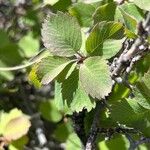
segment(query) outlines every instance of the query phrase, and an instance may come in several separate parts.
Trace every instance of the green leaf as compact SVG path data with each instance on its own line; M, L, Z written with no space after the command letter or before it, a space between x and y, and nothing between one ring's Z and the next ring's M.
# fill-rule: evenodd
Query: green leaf
M10 42L10 43L5 46L6 47L0 48L0 56L1 62L2 60L4 64L5 62L5 65L12 66L14 66L20 64L22 62L22 58L19 51L19 47L15 44Z
M0 80L9 80L10 81L14 79L14 75L11 71L3 72L1 70L0 75ZM8 67L5 63L0 60L0 67Z
M113 21L114 19L116 7L116 5L117 7L116 2L110 2L112 3L108 3L97 8L94 14L93 13L94 22L95 24L102 21Z
M0 48L2 48L8 45L10 41L9 40L7 33L1 29L0 30L0 42L1 40Z
M83 108L88 110L86 111L90 111L94 106L95 108L95 102L91 99L90 98L84 91L80 85L79 78L79 71L77 69L75 70L74 71L69 78L62 83L62 94L64 102L66 99L69 108L73 111L71 112L79 112L83 110Z
M80 112L84 109L83 108L87 110L89 112L94 108L96 107L96 101L95 103L94 99L90 98L86 92L84 90L80 84L79 82L78 90L77 88L76 93L72 101L71 106L71 110L74 112Z
M77 18L81 26L86 27L88 27L92 25L92 20L93 22L92 16L93 12L94 14L95 8L94 6L90 4L81 3L77 3L75 4L69 9L69 13Z
M53 5L59 1L60 0L44 0L44 4L48 4Z
M126 27L133 32L135 32L137 24L137 21L131 16L127 13L121 8L119 8L120 11L123 17Z
M131 3L124 3L124 4L119 6L119 8L120 8L129 15L133 18L138 22L144 19L144 12L138 8L135 4Z
M77 62L73 63L68 72L66 75L65 79L67 79L73 72L76 68L77 67L77 63L75 63Z
M137 26L138 22L139 22L144 19L144 13L139 9L132 3L125 3L125 4L118 6L116 10L115 19L116 21L120 21L125 24L126 27L128 31L127 34L131 33L134 34L136 33Z
M135 64L135 66L136 72L139 77L143 77L144 76L146 72L148 72L149 68L150 70L150 64L149 66L150 62L150 54L147 54L144 58L137 62L137 64ZM148 75L149 73L146 74Z
M149 11L150 9L150 1L148 0L140 0L142 1L138 0L133 0L133 4L134 3L139 7L142 9Z
M137 84L137 88L135 88L134 93L136 100L141 106L147 109L150 109L150 68L147 73L143 74L145 75L140 79L139 80Z
M104 140L98 143L98 145L99 149L106 150L114 150L118 149L123 150L127 150L129 146L129 144L128 140L125 138L126 137L120 134L118 135L119 134L115 135L110 139L112 140Z
M112 86L112 80L111 80L109 68L107 64L107 61L102 58L98 56L94 56L96 57L91 57L86 59L83 64L80 65L80 78L81 84L83 88L86 92L88 94L94 98L100 99L105 97L106 96L111 92Z
M70 134L67 140L66 145L66 150L71 150L72 149L79 150L83 149L82 143L81 142L78 136L74 133L73 133L71 134Z
M42 33L43 41L45 46L53 55L69 57L74 55L78 50L79 52L82 42L82 38L80 28L78 24L76 19L68 15L61 12L56 13L58 14L53 14L51 13L44 22L43 24Z
M62 123L57 125L55 130L54 133L53 137L57 139L57 140L62 142L66 142L66 141L71 133L73 132L72 123L68 118L67 122Z
M140 105L137 101L137 97L136 97L132 99L124 99L117 103L112 105L111 112L111 116L113 119L113 120L122 124L124 124L130 127L132 127L143 132L146 136L150 136L150 119L149 117L150 113L150 109L146 109Z
M55 99L56 105L59 110L64 109L66 113L77 112L79 112L83 110L83 108L88 110L89 111L96 106L95 101L87 95L80 85L79 78L79 72L76 68L72 73L67 79L62 82L58 80L57 87L54 89L57 90L57 93L55 93ZM71 112L67 111L70 110Z
M150 90L150 67L149 65L149 69L147 73L145 73L143 78L142 79L142 80L147 88Z
M56 11L60 11L65 12L69 10L67 9L71 6L72 2L71 0L59 0L58 2L54 4L52 8Z
M9 150L24 150L24 146L28 143L28 137L27 136L23 136L23 137L17 140L11 142L11 144L9 146Z
M37 75L37 69L38 65L36 65L32 67L32 69L29 74L28 78L31 84L32 83L36 88L40 88L41 87L41 83Z
M111 22L102 22L100 23L95 25L94 29L92 31L87 39L86 44L86 49L89 54L94 55L91 53L94 53L96 55L101 55L103 54L102 47L105 40L110 39L119 39L123 37L123 27L121 23Z
M55 104L58 110L64 113L65 114L67 114L72 115L72 111L70 109L66 100L64 98L63 100L62 89L62 83L57 81L55 81L55 95L54 93L55 96L54 101L55 99Z
M35 55L38 51L40 46L39 40L38 39L33 37L33 32L30 32L22 38L20 40L18 44L19 46L23 51L26 57L31 57Z
M41 102L39 110L41 113L41 114L43 117L44 118L49 121L55 122L59 122L62 118L62 116L61 112L58 111L55 105L54 100L51 100L47 101Z
M49 83L61 73L65 67L74 61L72 61L68 59L60 57L55 57L49 56L45 58L41 60L41 61L38 65L37 70L37 74L40 79L42 78L42 84L47 84Z
M106 40L103 44L103 46L102 50L103 54L102 53L103 58L109 59L110 58L114 56L118 53L122 46L122 42L123 43L125 39L124 38L120 40L116 40L110 39Z
M136 101L137 100L129 99L122 99L121 101L113 104L112 107L111 115L114 120L124 124L130 125L135 121L139 119L140 119L141 116L139 112L143 112L145 109L139 105Z
M133 93L135 96L136 101L143 107L147 109L150 109L150 90L148 90L148 89L143 82L139 82L137 85L137 87L134 91Z

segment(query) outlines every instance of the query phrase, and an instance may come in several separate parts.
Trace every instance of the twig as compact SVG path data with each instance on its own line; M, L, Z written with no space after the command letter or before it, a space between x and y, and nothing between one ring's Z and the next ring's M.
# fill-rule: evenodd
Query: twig
M96 146L95 145L95 140L96 140L99 128L99 121L100 113L101 109L105 106L105 103L101 102L98 102L96 108L95 112L96 110L94 117L92 125L88 136L86 145L85 150L94 150Z
M125 133L126 138L129 140L130 145L129 150L135 150L136 146L136 142L134 140L130 135L131 134Z
M138 141L136 141L136 147L137 147L142 144L145 143L150 143L150 138L147 138L143 137Z

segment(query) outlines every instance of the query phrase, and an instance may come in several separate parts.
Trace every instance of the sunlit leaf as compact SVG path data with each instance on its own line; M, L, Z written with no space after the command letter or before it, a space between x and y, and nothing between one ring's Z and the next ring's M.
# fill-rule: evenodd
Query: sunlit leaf
M80 65L80 77L81 85L86 92L88 94L94 98L100 99L105 97L106 96L111 92L112 86L112 81L110 75L109 68L107 64L107 61L100 57L96 56L95 57L91 57L85 60L84 63Z
M51 13L44 22L43 24L42 31L42 38L45 46L53 55L69 57L74 55L77 51L79 51L81 46L82 40L80 28L75 18L61 12L56 13L58 14L53 14Z
M102 54L104 58L108 59L109 58L113 57L114 56L118 53L122 46L122 42L123 43L125 39L118 40L108 39L110 40L106 40L103 44L103 49L102 47L103 54Z
M59 75L67 65L69 65L72 61L68 59L60 57L55 57L49 56L45 58L41 60L41 61L38 65L37 70L37 74L41 80L42 84L47 84L49 83Z
M20 138L26 134L27 134L28 131L31 125L31 124L28 117L23 115L19 117L17 117L15 118L10 120L7 124L4 130L3 136L9 141L16 140Z
M60 0L44 0L44 4L48 4L53 5L59 1Z
M110 39L119 39L123 37L123 27L121 23L113 22L102 22L97 24L96 24L94 28L91 32L88 38L87 39L86 44L86 48L87 52L91 54L91 56L93 52L94 54L95 55L103 55L102 47L105 40Z
M133 0L133 1L136 5L142 9L149 11L150 9L150 1L148 0Z
M29 74L29 80L35 87L40 88L41 86L41 81L40 83L39 79L37 75L37 66L36 64L33 68L32 66L32 69Z

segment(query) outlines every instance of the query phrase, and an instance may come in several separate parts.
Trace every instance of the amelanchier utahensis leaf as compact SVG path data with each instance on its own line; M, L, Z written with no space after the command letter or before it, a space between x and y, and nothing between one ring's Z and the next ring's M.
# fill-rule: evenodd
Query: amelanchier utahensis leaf
M42 84L47 84L51 82L56 77L61 73L66 66L73 62L73 61L70 60L62 57L57 57L49 56L45 58L41 60L42 61L38 64L37 68L37 72L39 79L41 79Z
M90 57L85 60L83 64L81 64L79 71L80 72L80 76L81 86L83 87L87 94L88 94L94 98L101 99L108 95L111 91L112 87L112 81L110 75L109 66L108 68L107 62L106 60L99 56L93 56L95 57Z
M56 14L51 13L46 19L43 24L42 31L42 38L44 45L53 55L60 56L68 57L73 56L78 50L79 52L82 42L81 31L77 21L75 18L67 14L61 13L63 12L59 12Z
M115 22L110 22L102 21L104 22L97 23L94 27L86 41L86 49L90 56L91 55L98 55L102 56L103 54L103 46L104 42L108 39L112 39L117 40L122 38L123 36L124 31L123 26L121 23ZM108 55L107 57L109 57Z
M150 9L150 1L148 0L132 0L133 2L134 3L139 7L142 9L149 11Z

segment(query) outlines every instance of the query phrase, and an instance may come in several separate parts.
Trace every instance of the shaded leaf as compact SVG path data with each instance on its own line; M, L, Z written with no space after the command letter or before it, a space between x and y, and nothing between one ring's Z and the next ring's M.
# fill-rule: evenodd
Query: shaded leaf
M83 108L88 110L86 111L90 111L93 107L94 108L96 104L95 104L94 100L87 95L80 85L79 78L79 73L77 69L75 69L72 73L67 79L62 82L60 81L56 83L57 87L55 86L56 87L55 90L57 90L57 93L55 93L55 100L57 107L59 110L64 109L66 113L79 112L83 110Z
M75 63L77 62L73 63L68 72L66 75L65 79L67 79L72 73L76 68L77 67L77 63Z
M108 3L97 8L94 14L93 13L94 22L95 24L102 21L113 21L114 19L116 7L116 5L117 7L116 2L110 2L112 3Z
M142 79L142 80L147 88L150 90L150 67L149 65L149 69L147 73L145 73L143 78ZM148 91L147 90L147 92L148 92Z
M35 55L39 50L40 46L39 40L38 39L33 37L33 32L30 32L22 38L20 40L18 44L21 49L22 49L24 54L25 54L25 57L31 57Z
M70 120L67 120L67 122L63 123L57 125L57 127L54 132L54 135L53 135L57 140L62 142L66 142L67 139L69 135L73 132L72 123Z
M19 139L11 142L11 144L9 146L9 150L24 150L24 145L26 145L27 144L29 140L27 136L24 136Z
M73 133L71 134L70 134L67 140L66 145L66 150L71 150L72 149L79 150L83 149L82 143L81 142L78 136L74 133Z
M52 8L56 11L60 11L64 12L68 11L68 9L72 3L72 1L70 0L59 0L58 2L54 4Z
M39 110L41 113L41 114L43 117L44 118L49 121L55 122L59 122L62 118L62 116L61 112L58 111L55 105L54 100L48 100L50 101L41 102Z
M105 40L110 39L119 39L123 37L123 27L121 23L113 22L102 22L98 24L97 23L87 39L86 44L86 48L87 52L91 54L92 53L96 54L97 55L101 55L103 54L102 47Z
M138 103L135 96L135 98L133 99L124 99L117 103L112 105L111 118L112 116L113 120L122 124L126 124L127 126L134 127L134 128L139 130L143 132L146 136L150 136L150 119L149 117L150 113L150 109L146 109L139 104Z
M123 150L127 150L129 146L129 143L128 140L125 138L126 137L120 134L119 135L115 135L110 139L112 140L104 140L98 143L98 147L103 150L111 150L109 149L114 150L118 149Z
M76 17L78 20L81 26L88 27L92 25L92 20L93 22L92 16L93 12L94 14L95 8L94 6L90 4L81 3L77 3L73 5L69 10L70 14Z
M72 101L71 106L71 110L74 112L80 112L84 109L85 109L89 112L94 108L96 107L96 103L95 100L88 96L88 95L84 90L80 84L80 83L79 81L78 90L77 88L76 93Z
M144 83L140 83L140 81L137 85L137 87L134 91L133 93L135 96L136 101L143 107L147 109L150 109L150 90L148 90L148 89L145 85Z

